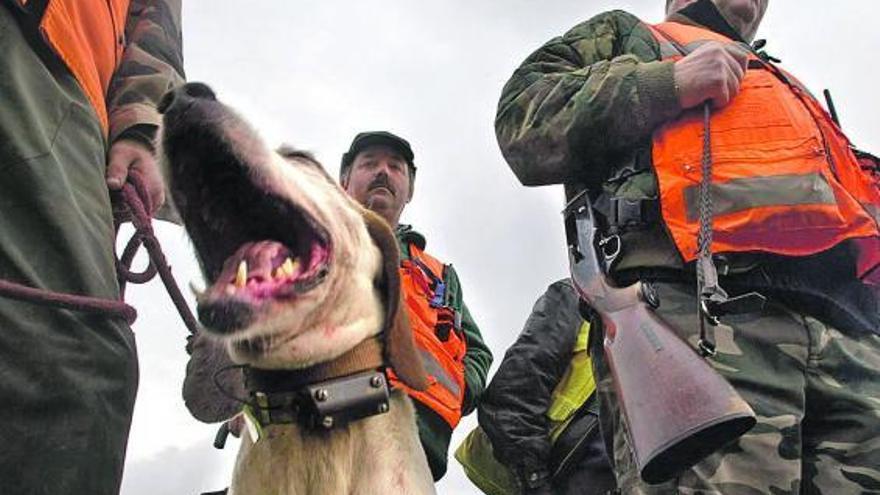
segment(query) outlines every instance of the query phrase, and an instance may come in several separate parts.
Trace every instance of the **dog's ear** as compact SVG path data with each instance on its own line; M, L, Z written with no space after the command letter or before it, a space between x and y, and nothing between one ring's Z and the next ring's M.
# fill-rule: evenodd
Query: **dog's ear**
M396 239L386 221L371 211L364 209L364 216L368 231L383 256L382 275L376 283L381 290L386 311L384 331L384 347L385 357L400 380L409 387L416 390L425 390L428 386L427 374L416 346L404 305L399 272L399 253Z

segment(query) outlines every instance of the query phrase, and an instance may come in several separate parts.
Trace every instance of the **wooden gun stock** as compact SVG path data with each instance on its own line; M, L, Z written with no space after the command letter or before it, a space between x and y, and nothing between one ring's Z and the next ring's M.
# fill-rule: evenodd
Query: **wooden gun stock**
M641 282L625 287L614 287L607 278L597 257L596 229L588 197L584 192L570 201L564 213L569 250L571 277L582 299L600 315L604 331L604 350L628 432L628 439L642 479L651 484L669 480L751 429L757 423L754 413L732 386L654 313L650 303L656 300Z

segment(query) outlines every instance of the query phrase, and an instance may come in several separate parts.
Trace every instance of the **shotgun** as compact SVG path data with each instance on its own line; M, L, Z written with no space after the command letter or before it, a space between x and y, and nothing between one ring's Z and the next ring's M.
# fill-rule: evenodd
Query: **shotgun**
M652 311L658 302L649 285L640 282L624 287L615 287L605 275L597 255L598 235L589 198L584 188L569 201L564 212L571 276L580 297L600 316L604 335L604 354L612 375L616 394L626 426L627 438L642 479L648 483L660 483L669 480L751 429L757 423L753 411L726 380L722 377L666 324Z

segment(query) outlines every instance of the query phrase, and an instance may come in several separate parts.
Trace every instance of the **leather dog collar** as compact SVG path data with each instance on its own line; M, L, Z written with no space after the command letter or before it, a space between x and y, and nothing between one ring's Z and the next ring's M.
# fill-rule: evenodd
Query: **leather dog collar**
M245 384L252 400L245 408L245 415L249 416L263 427L273 424L283 424L298 423L306 427L330 429L341 424L388 411L390 394L384 371L382 344L378 338L371 338L364 341L336 359L300 370L272 370L253 368L245 368Z

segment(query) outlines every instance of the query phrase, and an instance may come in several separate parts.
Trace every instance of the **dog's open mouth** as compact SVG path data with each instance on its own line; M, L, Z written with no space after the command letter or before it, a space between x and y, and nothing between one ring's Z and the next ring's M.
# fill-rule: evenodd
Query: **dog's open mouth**
M288 298L305 292L319 284L328 271L329 253L326 243L314 238L311 242L299 243L307 252L297 252L281 242L270 240L247 242L234 254L225 261L223 269L214 286L222 287L222 294L256 302L271 298Z
M210 285L199 298L199 317L208 330L227 334L246 328L255 320L257 307L279 300L287 301L303 295L321 284L331 268L333 248L328 231L294 198L281 197L253 180L253 168L219 144L205 159L188 161L189 167L179 166L175 198Z
M256 308L264 304L281 300L288 301L305 294L322 283L330 269L332 248L328 233L306 212L290 200L282 199L259 189L243 177L233 181L220 180L216 177L203 184L200 220L190 227L195 243L205 247L200 253L211 285L200 298L199 309L200 320L211 330L226 333L245 328L253 322Z
M253 322L255 311L259 306L276 301L290 301L307 293L319 285L326 277L331 267L331 244L327 235L306 219L306 215L288 203L277 203L270 197L262 207L253 202L247 205L246 215L226 217L211 228L206 235L217 240L211 243L214 248L202 254L204 263L215 276L209 278L211 285L200 298L199 309L200 320L211 330L226 333L245 328Z
M233 298L245 303L258 304L271 299L288 299L304 293L319 285L330 268L332 246L328 232L301 206L292 198L282 198L254 184L249 176L250 172L246 165L229 160L223 168L213 168L213 174L203 174L191 193L200 194L198 205L193 205L196 215L187 215L189 228L205 267L211 286L206 292L207 300Z
M199 297L198 310L200 319L207 329L216 333L231 334L248 328L274 301L289 302L318 287L327 277L333 262L333 247L329 231L309 208L307 198L299 198L295 188L281 194L261 176L268 167L280 166L250 126L212 96L210 90L193 87L171 98L164 106L163 149L172 164L172 195L196 250L209 286ZM265 344L254 340L255 351Z

